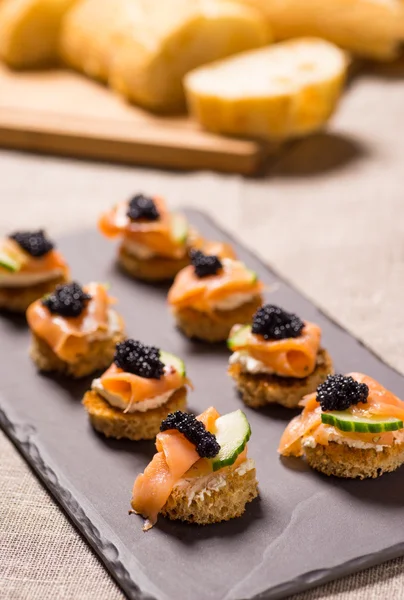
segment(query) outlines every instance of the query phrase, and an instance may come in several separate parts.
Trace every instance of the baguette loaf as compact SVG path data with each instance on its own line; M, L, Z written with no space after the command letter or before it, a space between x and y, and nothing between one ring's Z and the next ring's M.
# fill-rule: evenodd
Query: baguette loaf
M73 5L76 0L0 0L0 58L12 68L32 68L50 65L58 61L58 50L61 22L66 13Z
M324 38L360 56L381 60L389 60L395 58L404 35L404 3L397 0L239 0L245 5L261 9L267 17L277 40L282 40L305 36L312 36Z
M109 82L111 86L129 100L154 111L169 112L180 110L185 105L182 78L189 70L206 63L248 49L259 47L269 42L271 37L268 24L261 11L228 0L221 2L213 0L81 0L65 21L61 39L61 52L66 62L89 75Z

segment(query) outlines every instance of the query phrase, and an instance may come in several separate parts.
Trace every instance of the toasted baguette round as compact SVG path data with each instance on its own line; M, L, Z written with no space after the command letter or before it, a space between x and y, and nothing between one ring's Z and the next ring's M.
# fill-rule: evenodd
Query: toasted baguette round
M3 0L0 4L0 58L10 66L14 68L31 68L49 65L58 62L58 50L61 22L66 13L73 5L76 0Z
M258 485L255 468L249 470L243 474L237 474L237 469L234 465L216 473L217 477L224 476L226 480L226 485L215 490L211 490L203 496L195 495L190 502L186 490L180 486L176 486L173 490L161 512L162 515L172 520L178 520L201 525L206 525L232 519L240 516L244 513L246 504L258 496Z
M79 0L63 21L61 32L59 48L62 60L70 66L95 79L107 82L109 76L111 55L114 42L114 37L125 22L125 13L131 5L137 6L133 0Z
M57 285L67 283L68 279L63 275L62 275L49 281L24 288L20 287L21 288L0 287L0 310L5 310L17 313L25 313L29 305L33 303L36 300L53 291Z
M85 355L78 356L74 363L68 363L59 358L44 340L32 332L32 342L30 350L30 356L40 371L45 372L58 372L76 378L84 377L94 372L108 367L112 363L115 351L116 344L124 340L125 336L123 331L114 334L111 338L104 340L95 340L90 343L89 352Z
M153 282L173 280L179 271L190 264L189 252L192 248L199 249L208 254L216 254L222 258L228 257L234 259L236 258L234 250L230 244L205 240L196 231L192 230L187 241L187 250L183 258L175 259L157 256L149 259L141 259L128 252L122 244L118 255L118 263L126 273L136 279Z
M243 371L240 364L233 364L229 366L228 372L235 381L238 389L245 404L250 407L257 408L276 403L284 406L288 408L296 408L302 397L315 391L318 386L325 381L328 375L334 372L332 360L330 356L326 350L320 349L318 354L316 367L313 373L302 379L265 374L251 374Z
M311 467L326 475L332 475L344 478L357 478L361 479L378 477L384 473L393 471L400 467L404 462L404 443L396 444L390 447L385 447L379 452L375 449L371 448L367 449L362 449L351 447L346 444L341 444L334 442L330 442L327 446L317 445L313 448L306 447L304 450L307 462Z
M380 60L391 60L398 55L400 43L403 38L404 28L403 4L396 0L327 0L327 4L322 0L264 0L239 0L245 5L261 9L267 17L271 25L276 39L281 40L306 36L317 36L328 40L358 55Z
M227 340L231 329L236 323L249 323L257 309L262 306L263 300L260 295L256 295L251 301L240 306L232 310L216 310L209 313L202 312L191 308L174 308L173 313L178 327L187 337L201 340L213 343Z
M172 280L180 270L188 265L190 261L187 253L183 258L177 259L173 259L162 257L155 257L148 259L140 259L136 257L121 246L118 257L118 262L122 269L131 276L136 279L147 281L165 281Z
M179 410L186 411L187 399L186 387L182 387L175 392L165 404L160 407L144 412L126 413L112 406L95 391L88 391L83 398L83 404L89 415L90 421L95 430L102 433L107 437L119 439L124 438L132 440L145 440L154 439L160 429L161 422L171 413Z
M300 136L313 132L323 127L334 111L341 94L346 75L347 60L343 51L326 41L313 38L308 38L280 43L266 48L250 51L194 70L185 77L185 87L190 111L204 128L213 132L260 138L277 141Z

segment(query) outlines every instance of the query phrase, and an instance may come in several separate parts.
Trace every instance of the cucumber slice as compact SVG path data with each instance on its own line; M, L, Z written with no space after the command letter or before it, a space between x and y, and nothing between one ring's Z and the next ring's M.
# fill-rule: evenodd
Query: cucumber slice
M258 279L258 274L255 272L249 269L248 270L248 271L251 276L251 283L256 283Z
M251 429L246 416L240 409L222 416L217 419L215 425L216 429L215 436L221 448L218 454L211 460L213 471L216 471L226 466L232 465L244 449L251 435Z
M393 417L381 418L370 418L354 416L348 412L343 411L339 412L331 412L321 412L321 419L324 424L332 425L342 431L351 431L365 433L378 433L403 429L404 427L403 421Z
M188 236L188 222L185 216L179 213L174 213L171 218L171 236L176 242L180 244L184 244L187 240Z
M2 267L8 271L12 272L16 272L20 270L21 266L21 264L17 261L15 259L11 258L6 254L4 252L0 252L0 267Z
M248 337L251 332L251 325L244 325L237 330L227 341L228 347L229 349L234 351L236 348L241 347L245 345Z
M160 359L163 363L165 365L174 367L177 372L183 377L187 376L186 375L185 363L178 357L172 354L160 350Z

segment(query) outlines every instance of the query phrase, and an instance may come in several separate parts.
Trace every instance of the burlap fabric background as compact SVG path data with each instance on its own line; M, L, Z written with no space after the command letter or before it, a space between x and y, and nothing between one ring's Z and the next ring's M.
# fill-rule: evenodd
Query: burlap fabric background
M351 85L328 135L320 135L293 146L272 166L270 174L262 178L246 180L239 177L208 174L185 174L98 165L0 152L0 234L14 228L45 226L54 234L93 226L101 209L139 190L163 193L173 206L187 204L207 210L223 225L238 236L359 337L363 339L397 368L404 372L404 174L403 170L404 140L402 125L404 98L404 81L393 73L390 77L371 75L361 76ZM82 539L34 477L7 439L0 432L0 599L39 600L115 600L123 596ZM404 560L397 560L299 596L295 600L330 598L357 600L404 598ZM6 351L0 339L0 351Z

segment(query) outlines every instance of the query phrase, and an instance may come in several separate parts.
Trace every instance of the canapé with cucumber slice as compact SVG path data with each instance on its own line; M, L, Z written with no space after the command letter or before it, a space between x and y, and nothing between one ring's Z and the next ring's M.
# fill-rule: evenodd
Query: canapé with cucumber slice
M221 416L212 406L198 416L178 411L169 415L161 424L156 440L157 453L145 470L135 481L132 498L132 510L146 519L144 529L147 530L155 524L159 514L170 519L205 525L231 519L242 515L248 502L252 501L258 494L255 466L254 461L247 456L247 444L251 435L251 429L246 416L240 409Z
M352 373L348 375L330 375L323 384L319 385L316 392L304 398L301 403L303 410L301 414L293 419L286 429L280 442L279 451L283 456L304 456L310 466L327 475L349 478L373 478L398 468L404 463L404 402L372 378L360 373Z
M55 248L54 243L48 239L43 230L36 231L19 231L11 234L0 241L0 309L22 313L26 311L29 305L39 298L53 291L58 284L65 283L69 278L69 269L63 257Z

